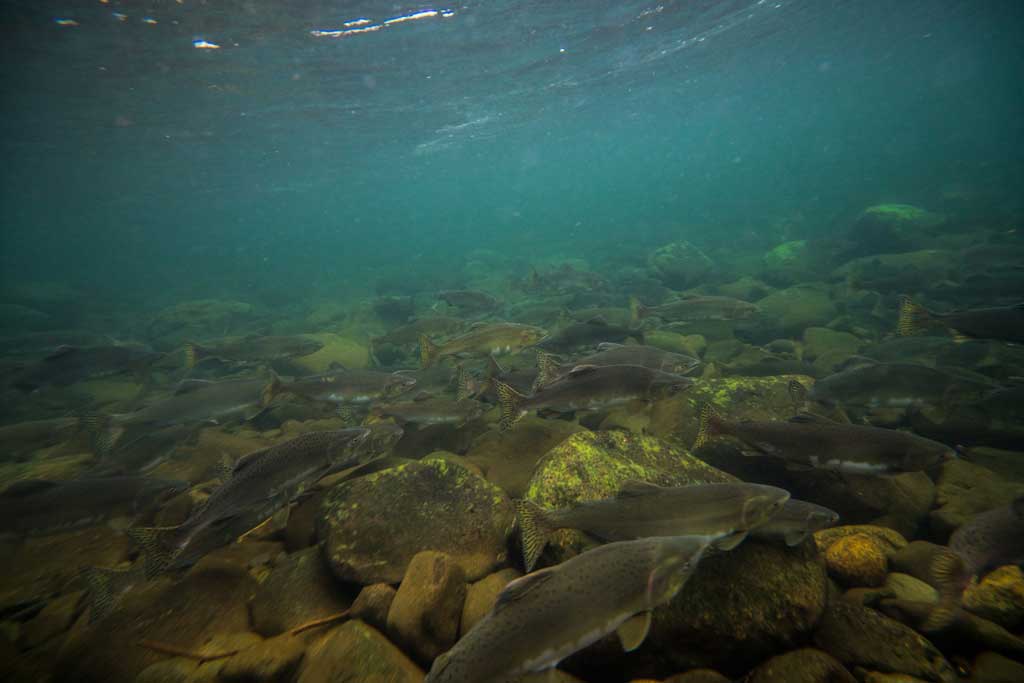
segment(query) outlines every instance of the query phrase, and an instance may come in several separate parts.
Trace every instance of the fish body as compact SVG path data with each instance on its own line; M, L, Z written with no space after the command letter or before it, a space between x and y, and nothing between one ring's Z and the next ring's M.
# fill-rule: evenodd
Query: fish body
M134 346L109 345L94 347L62 347L39 362L27 368L16 377L13 384L18 389L28 392L51 386L66 386L87 379L125 373L143 373L165 355Z
M597 547L559 565L529 574L508 584L499 596L494 608L447 652L436 659L426 679L426 683L511 683L526 674L552 669L563 659L616 630L626 651L638 648L646 636L652 610L672 599L693 573L708 544L704 538L686 536L625 541Z
M599 410L639 399L654 400L676 394L692 385L693 381L684 377L639 366L626 365L600 366L577 366L559 378L541 387L532 395L524 396L506 384L496 381L502 410L502 429L508 429L525 414L533 410L549 409L561 412L584 410Z
M580 365L587 366L634 365L677 375L687 375L700 365L700 361L692 357L663 350L655 347L636 344L622 344L606 342L598 345L597 352L585 356L570 364L560 364L554 357L547 354L538 354L539 373L535 388L549 383Z
M939 327L944 328L964 337L979 339L993 339L1020 343L1024 341L1024 302L1009 306L970 309L945 313L939 313L930 310L905 297L901 301L898 328L899 335L908 336L922 333L930 327Z
M969 376L914 363L868 363L843 370L818 380L807 395L811 400L828 405L854 406L871 409L880 408L903 408L933 406L945 406L954 401L967 401L980 398L999 387L983 376Z
M305 377L281 384L281 391L293 393L312 399L344 404L365 404L382 399L395 397L413 388L417 382L415 378L407 374L397 372L391 373L365 369L341 369L327 374Z
M383 335L372 340L374 344L410 345L418 343L421 335L433 337L449 336L460 332L466 327L466 323L459 318L443 316L434 316L432 317L420 318L401 326L392 329Z
M742 483L713 483L674 487L663 487L644 482L632 481L626 483L614 498L581 502L571 507L557 510L543 510L530 501L521 500L516 503L524 553L524 564L528 572L532 570L551 533L558 529L569 528L578 530L605 541L618 541L660 536L698 536L714 542L730 539L725 545L730 548L742 541L747 533L765 523L778 513L789 498L788 491L771 486Z
M730 422L715 415L708 405L701 413L701 426L694 448L700 447L716 434L732 436L743 443L746 455L766 455L782 458L793 467L823 469L853 474L889 474L924 470L956 457L954 450L938 442L906 432L863 425L842 424L806 415L798 416L789 421L767 422L754 421Z
M141 514L154 504L188 488L188 482L135 476L113 476L76 479L63 481L27 480L16 482L0 493L0 531L20 536L32 536L52 534L102 523L116 516Z
M548 333L541 328L525 324L503 322L499 323L477 323L466 332L436 346L425 334L420 338L421 364L424 368L434 366L441 358L470 356L483 357L515 353L539 343Z
M179 526L165 529L132 528L128 534L146 550L147 573L152 576L161 572L203 534L226 526L230 528L238 517L259 523L280 511L329 472L367 463L379 454L362 451L359 446L371 434L367 427L343 430L305 433L282 443L247 454L236 462L221 487L214 491L203 505Z
M554 350L569 350L584 346L591 346L603 342L621 342L630 337L644 338L642 330L629 327L609 324L604 318L596 317L589 320L572 322L552 334L538 344L539 348Z
M648 317L657 317L667 321L733 320L749 318L760 311L759 307L746 301L724 296L691 296L655 306L645 306L634 298L629 301L634 320L639 320Z
M174 394L132 413L115 415L111 417L112 424L130 429L156 428L210 421L219 422L240 417L249 418L263 410L280 388L280 383L276 376L269 379L248 379L213 381L203 380L185 380L179 384Z
M379 418L392 418L402 423L410 423L422 425L447 424L461 425L478 418L485 412L485 405L472 399L453 400L445 397L428 397L423 399L379 404L370 409L370 415Z
M0 426L0 443L2 447L0 451L0 462L16 459L21 455L61 442L73 436L78 429L79 421L77 417L60 417L54 418L21 422Z
M502 303L492 296L483 292L472 290L444 290L437 293L437 298L465 313L489 312L498 309Z
M254 335L245 337L220 340L207 344L187 344L185 348L186 358L186 366L193 367L201 358L212 357L244 362L266 362L309 355L323 349L323 342L305 335L277 335L265 336Z
M839 514L829 508L805 501L789 498L782 507L766 521L752 530L751 537L770 540L781 539L788 546L800 545L817 531L832 526L838 522Z

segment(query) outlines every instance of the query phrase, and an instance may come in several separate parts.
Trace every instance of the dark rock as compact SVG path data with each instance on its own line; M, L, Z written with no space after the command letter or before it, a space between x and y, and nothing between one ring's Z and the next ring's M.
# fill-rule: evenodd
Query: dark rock
M265 636L277 635L305 623L343 611L351 605L352 600L345 589L330 572L319 548L313 547L287 556L273 567L266 579L259 586L250 604L253 628L257 632Z
M942 542L957 528L977 514L1009 503L1018 496L1024 494L1024 485L1008 481L985 468L961 459L955 459L943 464L937 481L935 507L930 516L931 527L935 541Z
M52 638L63 633L69 629L83 609L83 598L86 594L82 591L77 591L60 596L48 603L39 614L25 624L20 633L19 644L23 650L35 647Z
M382 631L387 628L387 617L396 594L396 590L388 584L380 583L363 587L350 608L350 615L352 619L360 619L369 625Z
M460 566L445 554L432 551L425 551L417 554L411 561L388 612L387 631L403 648L424 663L430 662L453 645L458 637L460 619L466 594L465 576Z
M225 660L218 677L226 683L268 683L287 680L297 667L305 652L306 646L300 638L287 635L283 635L260 642Z
M330 491L324 502L318 533L325 544L325 554L335 575L342 580L366 585L379 582L398 583L413 557L422 550L435 550L446 553L463 568L469 581L479 579L504 562L507 556L507 540L514 523L514 513L511 502L501 490L465 469L440 460L406 464L343 483Z
M856 679L841 663L826 653L812 648L804 648L776 656L761 664L744 679L744 683L856 683Z
M971 673L970 683L1019 683L1024 680L1024 663L1010 659L993 652L982 652L975 658Z
M696 669L683 673L677 674L665 679L663 683L730 683L730 680L721 674L711 669Z
M501 591L512 581L522 576L521 572L512 568L507 568L488 576L472 584L468 587L460 622L460 637L465 635L470 629L492 609Z
M321 683L328 680L334 683L369 683L377 681L391 683L423 683L424 673L407 657L378 631L357 619L343 624L309 647L297 677L297 683Z

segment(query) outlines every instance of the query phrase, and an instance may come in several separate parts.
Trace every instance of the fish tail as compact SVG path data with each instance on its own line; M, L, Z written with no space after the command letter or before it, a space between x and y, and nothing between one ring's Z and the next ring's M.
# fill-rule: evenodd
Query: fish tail
M268 406L275 396L280 392L282 384L280 378L272 369L270 372L270 379L266 386L261 390L261 405L264 407Z
M494 382L498 396L501 408L500 429L504 431L510 430L522 416L520 409L520 403L525 397L507 384L495 379Z
M524 566L527 573L532 572L547 542L552 529L546 512L534 503L526 500L515 500L514 504L517 515L517 520L520 531Z
M439 353L439 349L425 334L421 334L419 339L421 366L424 369L429 368L436 364Z
M947 549L942 549L933 560L931 566L931 574L939 594L939 600L930 613L922 626L922 630L928 632L940 631L948 627L954 620L956 611L959 606L962 589L966 582L965 577L966 571L962 559L955 553Z
M909 296L901 296L899 307L899 318L897 328L898 336L914 336L922 333L928 324L935 319L934 314L924 307L912 301Z
M538 352L537 357L538 373L531 389L535 392L543 386L549 383L556 378L559 365L554 355L543 352Z
M144 559L145 577L152 579L164 573L171 564L177 554L168 541L170 536L176 531L177 527L133 527L125 530L126 535L139 547L142 552Z
M189 342L184 345L184 365L186 369L193 369L196 365L202 353L202 347L195 343Z
M706 403L701 407L699 426L698 432L693 445L692 449L695 450L705 445L710 441L711 437L720 432L721 419L710 403Z
M456 373L456 400L461 401L470 398L474 396L474 390L472 385L473 377L465 368L464 363L458 363Z
M636 322L646 317L647 315L647 308L641 303L637 297L631 296L629 300L630 318L632 322Z
M105 415L85 414L78 417L78 430L88 438L90 448L98 458L103 459L110 455L116 443L118 435L111 425L111 418Z
M790 397L794 404L801 407L807 399L807 389L803 384L794 379L790 379L787 383L787 389Z

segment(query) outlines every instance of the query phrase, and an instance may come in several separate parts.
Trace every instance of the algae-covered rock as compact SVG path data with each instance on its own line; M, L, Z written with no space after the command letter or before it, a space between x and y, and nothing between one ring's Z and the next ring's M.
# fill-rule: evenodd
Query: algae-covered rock
M802 648L772 658L761 664L744 679L744 683L855 683L856 679L839 661L821 650L810 648Z
M838 363L845 359L857 354L864 344L862 340L856 336L847 332L842 332L822 327L810 327L804 330L803 338L804 342L804 357L809 360L829 359L828 365L815 363L817 370L823 375L831 372Z
M982 652L974 660L971 673L971 683L1019 683L1024 680L1024 662L1016 661L994 652Z
M772 287L757 279L749 276L744 276L736 280L728 283L718 285L715 289L716 293L723 296L727 296L749 302L756 302L773 291Z
M503 491L464 468L441 460L405 464L342 483L332 489L325 498L317 534L325 544L325 554L334 574L341 580L367 585L380 582L399 583L414 555L425 549L448 553L464 570L468 580L477 580L505 561L507 554L506 541L514 523L514 513L511 502Z
M736 675L766 657L785 651L802 642L815 626L825 607L828 582L823 564L810 548L795 549L748 540L733 551L704 558L695 573L676 597L667 605L656 610L648 646L654 649L676 669L703 666Z
M310 374L318 374L326 372L334 366L340 366L349 369L367 368L370 364L370 354L367 346L354 340L331 333L308 334L308 336L322 343L323 347L314 353L304 356L292 359L292 363L299 366Z
M933 604L937 602L939 598L937 590L927 583L911 575L898 572L893 572L887 576L883 587L896 599Z
M460 566L445 554L432 551L423 551L414 556L391 605L387 619L387 633L403 646L404 651L411 653L420 661L428 663L447 650L455 643L459 632L459 622L466 595L465 575Z
M862 667L869 670L905 674L940 683L952 683L957 679L953 668L933 644L908 627L870 608L838 602L827 608L814 634L814 643L848 667Z
M325 681L336 683L423 683L424 673L411 660L374 628L358 620L345 622L308 648L297 677L297 683L321 683Z
M152 338L161 340L164 344L173 345L192 340L219 337L242 331L246 325L252 321L254 310L252 305L242 302L226 300L207 299L181 302L165 309L156 314L150 324L149 333Z
M933 231L946 220L943 216L909 204L888 203L876 205L866 208L851 227L848 236L851 241L857 245L853 253L861 254L897 253L925 247L934 237Z
M955 252L935 249L925 249L906 253L889 253L875 254L851 260L833 271L832 276L834 280L842 280L853 288L871 290L886 293L915 292L925 288L931 283L944 281L957 274L960 269L959 257Z
M714 270L714 264L711 259L695 246L685 241L671 243L658 248L648 256L648 265L652 272L668 286L677 289L687 288L698 284Z
M897 531L890 528L867 524L848 524L819 530L814 533L815 542L820 551L825 551L834 543L842 539L854 536L868 536L882 545L886 554L890 552L900 550L908 545L906 538Z
M273 567L266 579L262 581L250 604L254 630L265 636L273 636L319 618L340 612L349 607L352 601L343 586L338 583L326 565L319 548L313 547L290 555Z
M829 546L824 555L829 574L840 583L847 586L863 586L867 587L880 586L885 581L887 569L886 551L884 545L870 535L857 534L840 538Z
M820 257L806 240L793 240L779 244L765 253L762 257L762 275L765 281L777 286L783 286L816 279L824 263L824 259Z
M825 288L812 285L796 285L770 294L757 302L762 314L746 328L755 342L766 342L779 337L799 337L805 328L812 326L825 326L836 316L837 308Z
M963 596L963 604L964 608L977 615L985 618L1009 629L1018 629L1024 622L1024 571L1019 567L1014 565L997 568L982 579L980 583L968 587Z
M942 464L936 487L935 509L930 514L931 527L936 540L944 540L957 528L977 514L1009 503L1018 496L1024 494L1024 485L1007 481L985 468L961 459L954 459Z
M684 334L668 330L655 330L644 334L644 344L667 351L686 355L698 358L702 356L707 345L705 337L699 334Z

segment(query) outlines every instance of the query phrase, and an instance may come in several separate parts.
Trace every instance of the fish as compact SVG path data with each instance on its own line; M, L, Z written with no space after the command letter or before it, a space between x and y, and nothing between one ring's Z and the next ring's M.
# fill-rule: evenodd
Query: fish
M560 661L612 632L617 632L625 651L633 651L643 643L650 627L651 611L673 599L696 569L709 543L702 537L678 536L615 542L589 550L557 566L543 569L510 582L501 592L493 609L450 649L435 660L424 683L512 683L527 674L553 669Z
M53 386L67 386L86 379L128 373L141 376L166 355L140 347L125 345L109 345L93 347L80 347L64 346L18 374L13 383L14 387L26 393Z
M280 391L292 393L312 399L344 404L366 404L377 400L396 397L412 389L417 383L416 377L400 372L384 372L367 369L340 369L326 374L303 377L290 382L281 383Z
M908 432L863 425L835 423L820 417L806 414L798 415L788 421L755 421L729 422L717 415L708 403L702 407L699 430L693 449L701 448L715 435L729 435L743 443L745 455L778 457L783 459L791 469L825 469L850 474L891 474L926 470L956 457L955 450L943 444Z
M194 367L199 360L210 357L245 362L265 362L309 355L323 349L324 343L309 336L297 335L275 335L269 336L252 335L244 337L219 340L203 345L196 343L185 344L185 365L189 368Z
M800 545L816 531L833 526L838 522L840 514L826 507L805 501L790 498L769 519L752 530L751 537L768 540L780 539L789 547Z
M732 320L749 318L760 312L759 306L739 299L722 296L688 296L656 306L644 306L635 296L630 299L631 318L638 320L653 316L667 321Z
M740 483L712 483L673 487L664 487L641 481L627 481L613 498L581 502L571 507L557 510L544 510L529 500L515 500L526 571L532 571L552 532L559 529L569 528L584 532L604 541L618 541L660 536L697 536L706 538L719 549L730 550L744 540L748 532L771 519L789 498L789 493L783 489L764 485Z
M609 324L604 318L596 317L586 321L578 322L572 322L553 333L536 345L540 348L554 350L569 350L584 346L590 346L603 342L620 342L632 337L643 340L643 330L628 327Z
M371 340L373 345L391 344L397 346L417 344L421 335L434 336L447 336L459 333L465 329L466 323L459 318L443 316L434 316L432 317L420 318L395 328L382 335Z
M127 569L110 569L98 567L86 567L79 574L87 592L86 602L89 613L89 624L93 625L100 622L112 612L125 594L148 581L144 571L141 566L137 565Z
M184 481L134 476L113 476L109 477L93 477L61 481L39 480L22 480L10 485L0 495L0 532L18 537L43 536L99 524L118 516L138 516L171 497L188 489L190 485Z
M606 342L598 345L596 352L583 357L571 364L561 364L553 355L542 352L538 352L538 375L534 386L534 390L545 384L549 383L580 365L606 366L611 365L636 365L663 372L679 375L688 375L700 365L700 360L686 355L670 352L655 347L636 344L625 345L616 343Z
M924 333L931 327L943 328L952 332L956 338L990 339L1021 343L1024 342L1024 302L1008 306L971 309L941 313L930 310L914 302L908 297L903 296L900 301L898 326L897 330L900 336L911 336Z
M1016 565L1024 567L1024 495L1017 497L1009 504L977 514L955 531L950 538L947 549L939 552L933 560L931 571L940 595L939 602L925 623L925 630L933 631L943 629L953 621L963 591L973 579L982 579L994 569L1007 565Z
M271 517L297 499L315 482L330 473L369 462L380 454L359 449L372 431L364 427L333 431L309 432L284 442L242 456L227 473L224 483L214 491L202 506L180 525L173 527L137 527L126 530L129 536L145 552L147 576L153 577L165 571L178 556L186 552L195 539L208 530L217 531L239 517L258 523Z
M935 368L913 363L864 363L832 374L817 381L807 395L810 400L829 406L856 407L866 409L895 408L948 407L953 401L966 402L981 398L1000 386L985 376Z
M465 357L470 356L483 357L514 353L535 345L547 336L546 330L534 326L516 323L501 322L497 323L476 323L466 332L437 346L424 334L420 338L421 367L426 368L431 367L444 357Z
M501 430L508 430L527 413L534 410L549 409L561 412L604 409L639 399L651 401L674 395L688 388L694 383L692 379L635 365L622 365L604 366L586 365L577 366L557 379L541 387L530 396L523 395L507 384L495 379L501 406Z
M414 400L379 404L373 406L370 410L370 416L377 419L393 418L401 423L410 423L423 425L446 424L463 425L482 416L486 409L485 405L470 398L455 400L445 397L437 397L425 396Z
M0 453L0 462L17 459L26 454L58 443L74 436L79 430L80 420L74 416L69 416L21 422L0 426L0 444L4 444Z
M471 290L444 290L437 293L437 298L451 306L458 308L462 313L472 313L493 311L501 307L501 302L494 297L483 292Z

